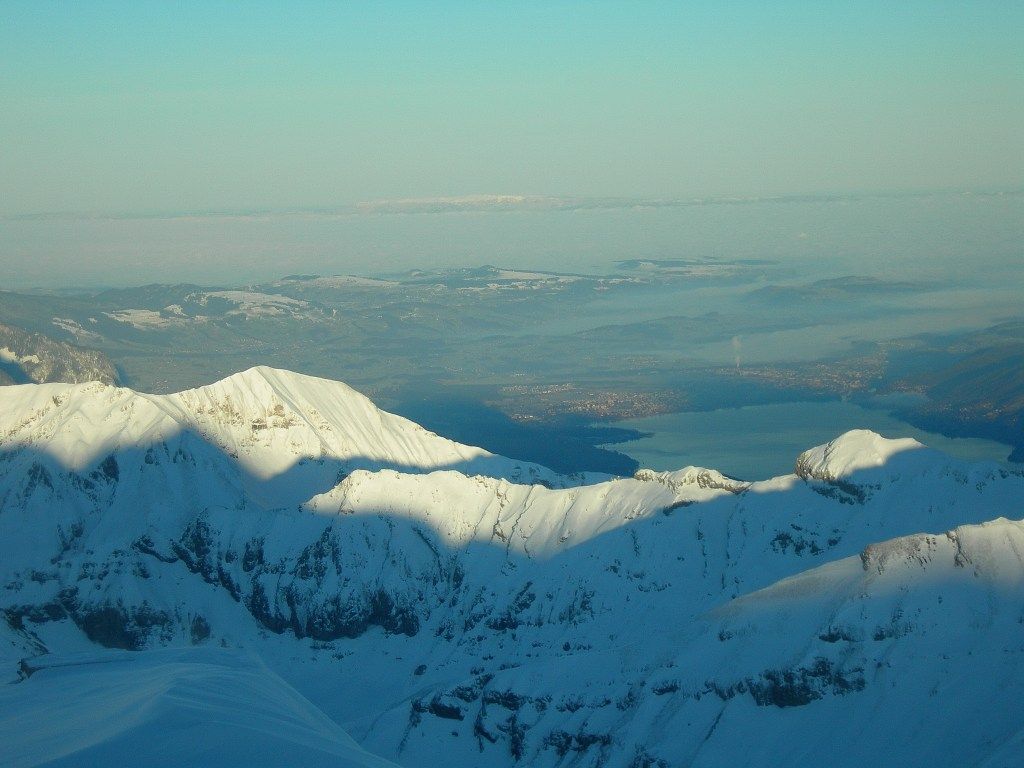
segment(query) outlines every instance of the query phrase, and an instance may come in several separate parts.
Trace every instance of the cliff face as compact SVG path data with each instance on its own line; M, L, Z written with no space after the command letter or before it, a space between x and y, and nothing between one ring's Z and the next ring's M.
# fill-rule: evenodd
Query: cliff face
M97 381L113 385L117 380L117 373L112 363L101 352L85 349L52 339L42 334L29 332L0 323L0 384L47 383L53 382L78 383Z
M98 384L9 387L0 394L0 557L3 663L13 677L22 658L107 647L150 654L162 646L247 648L372 752L406 765L709 765L777 754L776 765L823 758L840 735L856 743L846 751L850 765L883 739L898 739L896 713L934 689L912 717L930 736L918 755L975 749L990 757L1013 743L1014 713L982 702L997 677L1008 690L1024 686L1019 630L1024 532L1016 522L1024 478L993 465L964 465L914 443L855 431L801 455L794 475L743 483L699 467L622 479L562 475L446 440L387 412L344 385L268 369L255 369L202 389L159 397ZM953 681L985 734L955 743L949 725ZM16 686L30 695L35 675Z

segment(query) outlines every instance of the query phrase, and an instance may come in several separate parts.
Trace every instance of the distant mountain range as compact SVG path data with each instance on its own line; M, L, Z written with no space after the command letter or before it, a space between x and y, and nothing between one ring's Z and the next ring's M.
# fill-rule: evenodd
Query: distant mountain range
M261 366L195 390L158 397L100 383L19 385L0 389L0 671L0 743L11 765L125 764L499 766L858 765L1014 765L1024 748L1024 717L1013 703L1024 693L1024 524L1019 519L1024 476L994 464L964 464L912 441L853 431L797 456L793 475L739 480L699 466L622 478L592 474L566 475L451 441L384 411L344 384Z

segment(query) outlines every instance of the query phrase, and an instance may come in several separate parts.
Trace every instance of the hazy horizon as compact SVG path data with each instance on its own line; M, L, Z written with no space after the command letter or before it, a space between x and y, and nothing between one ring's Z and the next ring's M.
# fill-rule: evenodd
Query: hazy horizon
M659 205L599 204L587 199L569 199L562 207L545 205L386 207L368 211L352 207L348 211L134 217L30 217L0 222L6 289L127 287L151 283L244 284L277 279L289 274L393 275L410 269L470 267L484 265L569 272L608 273L620 260L682 258L701 261L739 258L780 260L794 266L822 259L834 260L834 268L852 274L917 271L929 279L952 279L965 251L997 276L1015 265L1024 235L1024 196L1020 192L963 194L946 192L781 198Z
M1024 65L1017 32L1024 27L1024 6L1001 3L870 2L844 7L788 2L589 4L520 3L511 8L461 2L365 4L188 3L175 7L113 0L86 6L23 2L5 3L0 31L0 289L124 286L155 282L246 283L298 272L379 274L412 268L490 264L559 270L605 270L618 258L808 257L816 241L823 259L834 251L884 256L879 235L891 231L910 254L920 247L876 201L884 197L912 217L908 228L943 252L955 241L975 252L1022 235L1013 222L1024 182ZM993 225L984 240L961 236L975 210ZM989 204L946 204L971 192ZM432 214L410 218L377 215L412 212ZM863 216L836 213L846 204Z

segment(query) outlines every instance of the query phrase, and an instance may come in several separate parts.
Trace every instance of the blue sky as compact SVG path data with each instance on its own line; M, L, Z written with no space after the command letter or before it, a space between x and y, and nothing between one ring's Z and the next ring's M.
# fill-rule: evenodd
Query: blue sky
M932 2L314 3L87 3L3 2L0 9L0 215L63 211L136 213L321 207L374 199L497 193L667 197L790 194L875 190L1019 187L1024 181L1024 2Z

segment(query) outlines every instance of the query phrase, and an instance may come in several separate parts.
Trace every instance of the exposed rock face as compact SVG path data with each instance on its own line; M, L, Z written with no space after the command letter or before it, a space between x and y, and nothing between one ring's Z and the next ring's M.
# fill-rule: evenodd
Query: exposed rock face
M994 673L982 660L995 657L1007 686L1024 688L1019 632L1024 532L1020 523L994 519L1020 508L1024 478L993 465L966 466L910 442L855 431L801 455L794 475L747 483L699 467L618 479L566 476L445 440L386 412L343 385L264 368L200 389L159 398L98 384L11 387L0 396L0 655L14 676L20 658L97 646L149 653L162 646L222 645L255 651L372 751L407 765L651 766L751 761L801 735L808 748L777 765L826 754L830 742L810 737L826 718L852 745L849 758L868 759L855 734L891 734L897 710L922 726L949 716L941 699L905 714L923 685L942 687L946 674L983 698ZM980 708L972 717L987 724L990 755L1009 741L1014 713ZM953 743L938 732L935 753L961 757L980 742Z
M97 381L107 384L117 383L117 371L107 357L100 352L81 348L38 333L33 333L0 323L0 384L45 383L61 382L68 383L81 383Z

